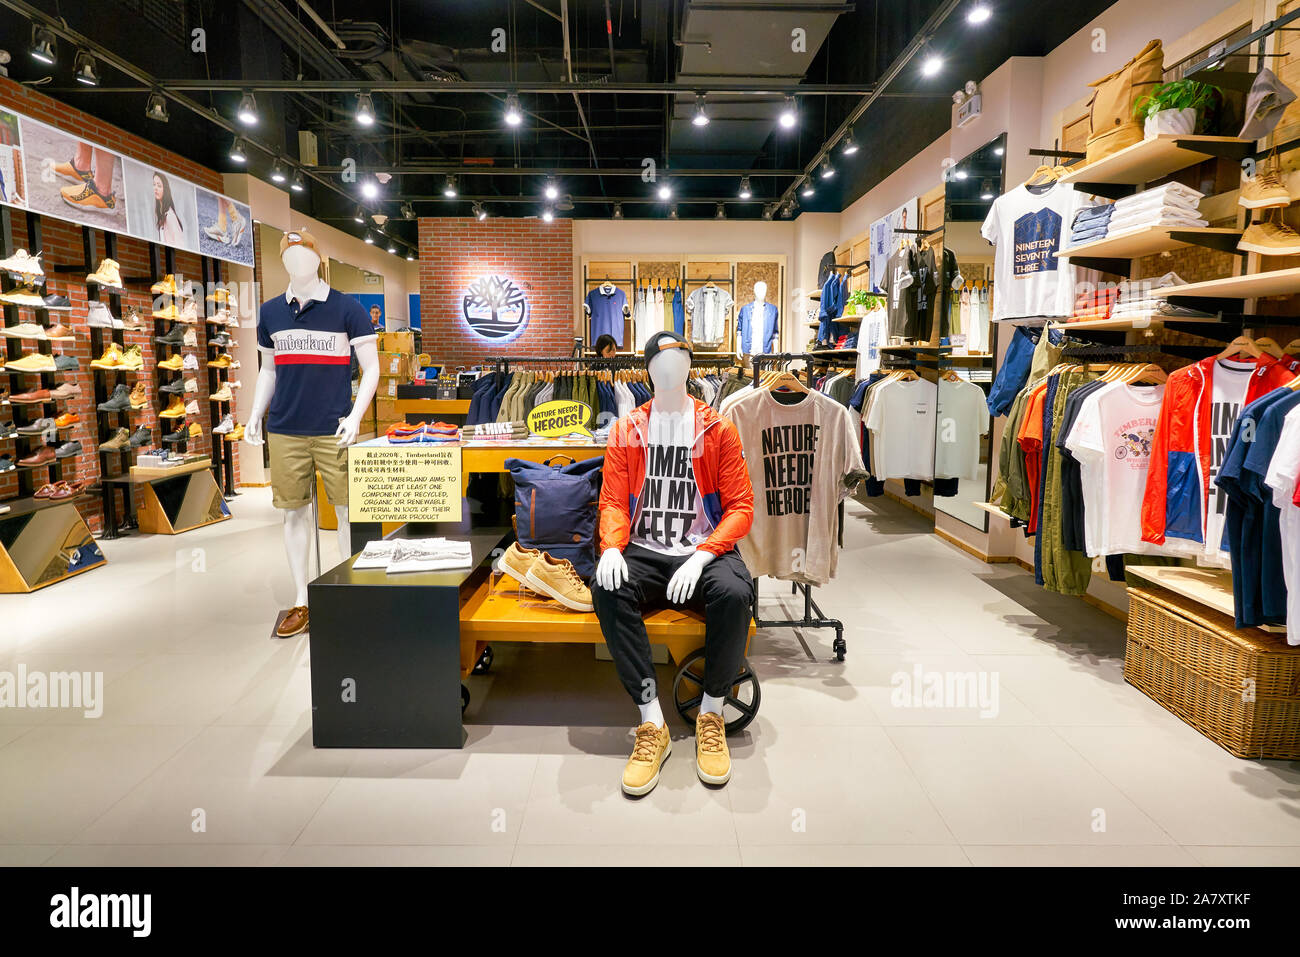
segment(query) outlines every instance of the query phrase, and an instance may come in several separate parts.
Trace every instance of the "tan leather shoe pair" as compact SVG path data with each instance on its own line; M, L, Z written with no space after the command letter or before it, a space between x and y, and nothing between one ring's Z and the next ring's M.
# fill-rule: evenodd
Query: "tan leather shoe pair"
M652 722L646 722L637 727L633 751L625 768L622 780L622 788L628 795L637 796L646 794L657 785L663 763L671 750L671 740L666 724L657 726ZM721 716L711 713L700 713L696 720L697 776L705 783L719 785L727 783L731 774L731 762L725 738L725 723Z

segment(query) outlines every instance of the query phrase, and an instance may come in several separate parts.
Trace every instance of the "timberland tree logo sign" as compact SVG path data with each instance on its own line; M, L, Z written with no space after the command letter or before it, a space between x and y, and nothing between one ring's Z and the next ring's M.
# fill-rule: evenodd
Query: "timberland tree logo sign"
M501 341L511 339L523 331L529 319L529 311L527 299L521 287L513 279L494 275L479 278L470 283L462 298L463 315L471 330L482 338Z

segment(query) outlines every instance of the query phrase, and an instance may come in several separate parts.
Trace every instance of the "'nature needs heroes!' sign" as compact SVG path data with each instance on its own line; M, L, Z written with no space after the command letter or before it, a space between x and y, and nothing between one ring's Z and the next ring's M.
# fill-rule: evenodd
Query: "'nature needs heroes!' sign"
M527 416L527 426L531 433L547 437L560 437L576 433L590 437L591 433L585 426L591 415L591 408L584 403L568 400L554 400L538 406Z

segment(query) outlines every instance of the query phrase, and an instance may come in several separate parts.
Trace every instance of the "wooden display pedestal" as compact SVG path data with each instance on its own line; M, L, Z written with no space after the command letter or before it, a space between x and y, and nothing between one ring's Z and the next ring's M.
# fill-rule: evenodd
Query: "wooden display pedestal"
M171 477L145 479L139 482L141 486L137 518L140 531L157 534L177 534L226 520L231 517L220 488L207 464L200 464L197 468Z
M29 593L102 566L107 561L72 500L52 503L45 500L28 499L14 504L9 512L0 515L0 594Z

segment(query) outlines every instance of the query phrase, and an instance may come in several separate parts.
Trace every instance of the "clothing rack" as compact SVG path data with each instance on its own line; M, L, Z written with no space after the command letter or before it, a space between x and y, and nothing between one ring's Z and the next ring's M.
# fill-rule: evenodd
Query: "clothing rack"
M804 603L803 617L799 619L764 619L759 614L759 579L755 578L752 614L757 628L834 628L836 636L832 645L836 661L843 661L848 647L843 637L843 624L840 620L826 617L813 597L810 583L791 582L791 594L802 592ZM763 366L783 366L792 361L804 360L805 377L811 390L811 367L818 358L809 352L756 354L752 357L753 373L753 387L759 389ZM844 507L842 501L838 507L839 531L839 545L843 545Z
M1027 155L1041 157L1064 158L1078 160L1086 159L1086 153L1077 151L1057 149L1030 148Z
M940 226L929 230L902 228L894 228L892 231L895 235L900 234L923 236L933 235L944 231L944 227Z

